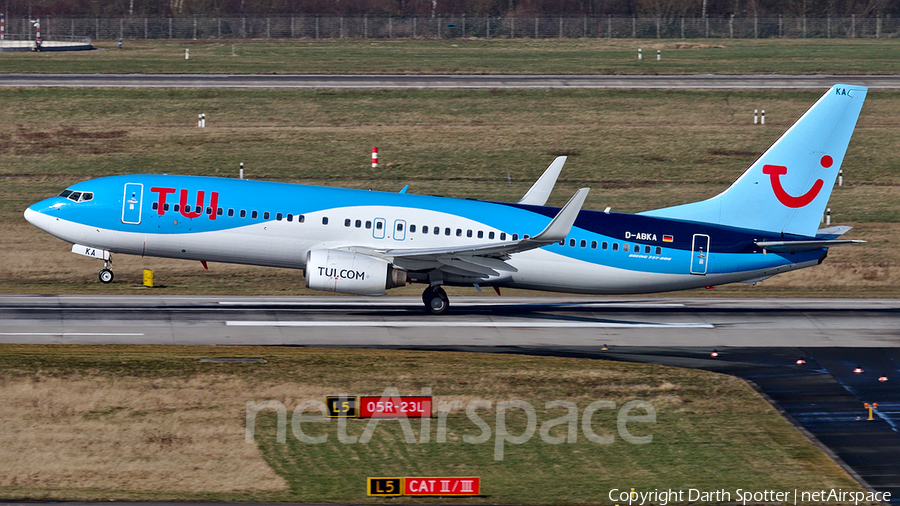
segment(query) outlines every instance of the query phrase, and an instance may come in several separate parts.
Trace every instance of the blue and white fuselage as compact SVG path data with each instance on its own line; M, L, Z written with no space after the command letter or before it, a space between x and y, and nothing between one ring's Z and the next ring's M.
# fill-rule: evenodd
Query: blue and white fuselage
M724 193L705 201L635 215L581 210L587 190L582 188L563 209L543 206L560 168L542 178L518 204L222 178L167 175L132 175L107 177L74 184L60 195L30 206L24 216L37 227L76 245L74 251L108 260L108 252L148 256L304 269L308 286L315 289L376 295L411 281L429 285L423 297L431 312L444 312L448 302L440 285L477 285L598 294L649 293L755 280L822 262L830 245L852 242L834 239L847 229L817 230L865 95L865 88L837 84Z

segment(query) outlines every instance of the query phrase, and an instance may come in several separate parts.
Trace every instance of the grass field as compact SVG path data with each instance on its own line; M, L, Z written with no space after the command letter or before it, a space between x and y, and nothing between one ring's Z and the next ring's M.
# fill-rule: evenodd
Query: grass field
M366 476L482 476L484 496L466 502L500 504L606 504L610 488L648 490L658 489L860 489L853 481L740 379L712 373L657 366L577 359L450 353L284 348L0 345L0 418L5 422L0 437L0 495L5 499L271 501L322 502L393 502L365 497ZM258 415L254 444L244 442L247 401L277 400L290 412L302 402L340 393L377 395L394 386L404 395L419 395L424 387L431 388L436 403L523 400L536 407L537 427L566 414L566 409L544 407L557 399L575 403L579 416L578 433L573 443L547 444L536 435L523 445L505 444L503 460L494 460L495 439L479 444L465 443L462 436L478 436L482 431L458 407L447 416L447 442L437 442L437 419L430 422L430 442L407 444L397 421L380 421L368 443L340 444L336 422L301 426L308 435L329 435L325 444L304 444L293 435L289 419L285 444L275 441L276 418L271 410ZM629 423L628 429L634 436L652 436L651 443L636 445L623 440L615 422L618 409L631 400L649 401L656 413L655 423ZM592 443L584 437L580 417L588 405L596 400L614 401L616 408L597 411L590 424L596 435L615 437L611 444ZM522 410L508 410L507 426L514 437L524 432L526 419ZM262 358L266 363L228 364L201 363L201 357ZM477 411L496 434L496 408ZM353 420L347 426L347 435L361 436L367 422ZM548 436L566 435L567 423L550 429ZM418 420L411 423L417 442L423 433Z
M97 42L98 51L30 53L0 53L0 69L7 73L154 73L373 74L633 74L893 74L900 66L900 39L667 39L463 39L441 40L390 39L368 40L308 40L254 41L125 41L122 50L116 49L116 42ZM645 60L637 61L637 48L643 49ZM662 50L662 61L655 61L656 50ZM190 49L190 60L184 60L185 48Z
M516 90L445 91L2 89L0 93L0 147L4 196L0 201L0 226L6 239L0 245L0 290L7 293L128 293L140 280L141 268L156 269L161 293L303 294L300 272L218 265L206 274L193 263L119 256L116 262L118 283L103 287L95 281L98 263L70 254L66 245L24 222L22 211L29 205L83 179L122 173L159 173L236 176L241 161L249 178L396 191L408 183L412 192L515 202L558 153L570 156L550 203L560 206L580 186L592 187L586 208L633 212L707 198L723 190L821 94L817 92L736 91L690 91ZM844 163L845 186L835 189L831 204L834 222L856 226L850 236L871 241L868 245L834 248L823 266L777 277L757 286L732 286L701 294L893 296L900 278L897 238L900 227L900 157L895 148L900 112L900 93L871 92ZM767 110L767 125L752 126L752 112L756 107ZM379 146L382 166L372 170L369 157L371 146ZM208 128L197 129L196 116L206 112ZM415 287L393 293L419 293Z

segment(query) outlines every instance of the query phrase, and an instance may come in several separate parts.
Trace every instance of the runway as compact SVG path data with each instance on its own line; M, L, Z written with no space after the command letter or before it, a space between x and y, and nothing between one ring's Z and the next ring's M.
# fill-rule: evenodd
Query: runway
M900 299L707 299L639 297L621 298L538 297L519 298L488 296L451 298L450 313L438 317L425 314L419 297L356 298L352 297L187 297L144 295L126 296L6 296L0 296L0 342L30 343L220 345L387 346L541 346L574 347L611 345L626 346L770 347L775 346L821 347L900 347Z
M675 75L653 76L573 75L257 75L251 74L239 75L95 74L3 74L0 86L9 87L111 87L144 88L333 88L356 89L378 88L387 89L568 89L582 88L625 89L825 89L836 83L864 85L873 90L886 89L900 89L900 76L896 75Z
M878 491L891 492L893 504L900 500L900 388L900 299L747 299L626 297L612 298L554 297L453 297L448 315L426 316L418 297L199 297L143 295L125 296L28 296L0 295L0 343L272 345L363 347L563 356L651 363L723 372L744 378L764 394L791 421L805 430L849 472ZM879 402L875 420L866 420L863 402Z

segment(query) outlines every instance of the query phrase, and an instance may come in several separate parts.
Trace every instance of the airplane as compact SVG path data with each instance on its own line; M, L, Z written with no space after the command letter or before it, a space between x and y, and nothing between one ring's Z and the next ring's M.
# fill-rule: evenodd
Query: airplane
M838 239L851 227L818 228L868 90L863 86L835 84L724 192L702 201L631 214L582 209L589 188L579 189L562 208L544 206L566 160L559 156L519 202L512 203L481 201L398 193L211 177L171 175L117 175L76 183L56 196L32 205L23 213L27 221L74 246L71 251L105 261L98 278L104 283L113 282L112 253L136 255L217 262L302 269L309 289L364 295L383 295L390 289L412 283L425 284L422 299L427 312L440 315L450 308L444 286L505 287L588 294L633 294L681 290L739 282L754 283L780 273L817 265L825 259L829 247L866 241Z

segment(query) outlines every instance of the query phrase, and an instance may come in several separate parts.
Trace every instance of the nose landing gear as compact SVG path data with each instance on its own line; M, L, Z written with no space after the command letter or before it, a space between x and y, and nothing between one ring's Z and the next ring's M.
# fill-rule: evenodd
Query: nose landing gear
M441 287L439 284L434 286L430 286L423 291L422 299L425 305L426 311L436 315L445 313L449 307L449 299L445 291Z
M111 255L110 258L104 262L104 267L99 273L99 279L102 283L107 284L112 282L114 278L114 274L111 269L112 261L111 262Z

